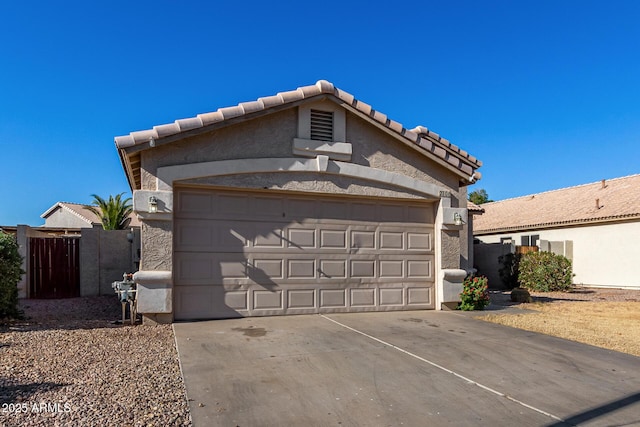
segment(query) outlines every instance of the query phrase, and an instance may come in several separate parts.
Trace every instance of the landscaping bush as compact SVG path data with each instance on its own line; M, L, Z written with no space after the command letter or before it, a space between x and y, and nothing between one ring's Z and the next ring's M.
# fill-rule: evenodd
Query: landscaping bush
M520 286L534 291L548 292L553 291L565 291L571 289L573 285L572 282L573 275L571 261L561 255L557 255L550 252L531 252L522 256L519 264L518 273L518 278Z
M458 309L465 311L482 310L489 304L490 300L488 290L488 280L485 276L472 277L470 276L463 281L463 290L460 295L461 299Z
M21 277L24 272L21 268L22 260L18 251L18 246L14 237L0 231L0 318L17 318L21 317L21 313L18 307L18 294L17 285Z
M507 289L512 289L518 287L518 273L519 265L522 255L520 254L509 253L498 258L498 259L502 267L498 271L500 278Z

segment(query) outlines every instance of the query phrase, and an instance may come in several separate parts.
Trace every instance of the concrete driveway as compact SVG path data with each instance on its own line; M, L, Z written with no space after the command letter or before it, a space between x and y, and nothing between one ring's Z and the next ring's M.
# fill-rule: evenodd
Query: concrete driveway
M640 358L542 335L483 322L457 312L414 311L406 312L339 314L238 319L174 324L174 328L194 426L477 426L640 425Z

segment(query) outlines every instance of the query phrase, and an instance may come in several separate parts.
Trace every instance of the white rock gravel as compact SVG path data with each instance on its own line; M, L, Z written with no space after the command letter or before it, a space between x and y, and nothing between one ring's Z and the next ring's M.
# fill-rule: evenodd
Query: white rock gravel
M0 326L0 426L191 426L191 420L171 326L119 325L112 323L121 317L118 299L114 296L88 297L59 300L25 300L20 304L28 319Z

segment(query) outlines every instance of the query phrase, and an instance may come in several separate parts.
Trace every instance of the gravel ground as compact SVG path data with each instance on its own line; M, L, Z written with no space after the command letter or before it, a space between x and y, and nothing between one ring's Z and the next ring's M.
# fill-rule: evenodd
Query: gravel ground
M121 318L120 305L115 296L89 297L58 300L24 300L21 304L27 320L0 326L0 425L5 426L190 426L191 421L171 325L152 326L140 325L118 325L113 322Z

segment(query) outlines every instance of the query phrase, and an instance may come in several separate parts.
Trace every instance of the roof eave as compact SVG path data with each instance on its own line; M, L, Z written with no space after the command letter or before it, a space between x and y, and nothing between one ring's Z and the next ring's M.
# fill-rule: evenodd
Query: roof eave
M510 227L505 227L483 230L474 229L474 235L490 235L501 234L509 232L515 232L530 231L548 229L555 229L569 227L576 227L592 225L598 225L610 223L617 223L636 220L640 220L640 213L633 214L630 214L606 217L590 219L580 219L568 221L522 225Z

